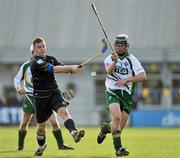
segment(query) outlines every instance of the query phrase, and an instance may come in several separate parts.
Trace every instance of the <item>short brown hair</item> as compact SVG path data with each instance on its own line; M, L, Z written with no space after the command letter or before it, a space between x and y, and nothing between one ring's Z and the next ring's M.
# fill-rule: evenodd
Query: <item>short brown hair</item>
M36 43L41 43L41 42L45 43L45 40L41 37L37 37L33 39L32 43L33 47L34 47Z

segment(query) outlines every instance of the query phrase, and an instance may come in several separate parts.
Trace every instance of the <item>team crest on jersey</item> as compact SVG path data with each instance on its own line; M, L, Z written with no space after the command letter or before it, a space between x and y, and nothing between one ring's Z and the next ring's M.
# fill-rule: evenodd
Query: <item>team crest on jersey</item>
M112 98L112 96L110 96L109 95L108 100L111 100Z
M124 65L127 66L129 65L128 62L125 62Z
M39 64L43 64L41 63L45 62L41 59L37 60L38 65Z

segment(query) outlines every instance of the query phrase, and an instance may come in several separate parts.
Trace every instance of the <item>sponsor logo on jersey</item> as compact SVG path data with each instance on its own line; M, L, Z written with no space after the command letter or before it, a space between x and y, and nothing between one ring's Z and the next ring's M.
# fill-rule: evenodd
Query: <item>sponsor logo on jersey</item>
M128 68L116 67L115 68L115 72L120 74L123 75L127 75L128 73Z

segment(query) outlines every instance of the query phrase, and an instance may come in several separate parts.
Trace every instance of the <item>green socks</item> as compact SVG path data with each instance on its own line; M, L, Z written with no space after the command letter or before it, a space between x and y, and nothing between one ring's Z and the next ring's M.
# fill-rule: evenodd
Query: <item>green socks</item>
M116 151L120 148L122 147L121 140L121 131L119 130L117 130L112 133L114 147ZM101 128L101 132L104 134L111 133L111 124L109 123L103 122Z
M112 134L114 147L116 151L120 148L122 147L121 140L121 135L120 137L121 131L117 130L116 132L115 130Z
M24 145L24 140L27 133L27 131L25 130L19 130L18 133L18 147L22 147L23 149Z
M53 134L56 139L58 147L59 148L61 148L64 144L64 143L61 130L59 129L57 130L53 130Z
M101 130L103 134L111 133L111 128L109 123L103 122L102 125Z

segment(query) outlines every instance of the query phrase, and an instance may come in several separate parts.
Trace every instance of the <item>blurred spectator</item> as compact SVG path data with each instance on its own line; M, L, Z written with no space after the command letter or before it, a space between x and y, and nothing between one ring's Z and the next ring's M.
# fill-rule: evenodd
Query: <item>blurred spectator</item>
M136 110L138 105L138 100L139 100L137 95L133 95L132 97L133 105L133 110Z
M17 94L13 86L5 86L4 89L4 93L6 104L7 105L20 106L20 100L18 99Z
M5 105L7 104L6 100L3 94L2 85L0 81L0 106Z

